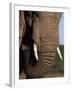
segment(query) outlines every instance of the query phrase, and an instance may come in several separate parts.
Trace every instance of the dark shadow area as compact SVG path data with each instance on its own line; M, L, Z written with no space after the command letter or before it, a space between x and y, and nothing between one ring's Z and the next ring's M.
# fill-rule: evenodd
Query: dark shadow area
M37 61L34 55L34 51L33 51L33 44L34 44L34 42L32 38L32 29L33 29L33 24L32 24L33 22L31 23L31 25L29 25L29 18L30 18L29 13L25 11L24 13L25 13L24 16L25 16L25 24L26 24L26 30L24 35L22 39L22 43L25 47L28 47L29 49L25 48L25 50L22 50L21 46L19 50L19 74L21 74L24 71L24 65L25 65L25 62L24 61L25 59L29 58L28 62L29 61L29 65L31 65L32 68L36 64ZM28 55L28 53L27 52L31 52L29 53L30 55ZM26 55L27 54L27 55ZM27 57L26 56L27 56ZM29 56L29 57L28 57Z

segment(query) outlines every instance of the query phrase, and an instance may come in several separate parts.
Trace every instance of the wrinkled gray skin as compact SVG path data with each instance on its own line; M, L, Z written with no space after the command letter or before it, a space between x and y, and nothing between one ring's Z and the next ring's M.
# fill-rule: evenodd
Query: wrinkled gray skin
M31 67L29 64L29 60L25 60L25 63L24 68L25 72L29 78L38 78L42 77L47 73L48 73L51 67L54 63L55 57L57 49L57 47L59 44L59 23L61 14L56 12L38 12L38 14L39 16L34 18L33 23L33 32L32 37L37 47L37 49L39 53L39 59L35 66Z
M20 11L19 14L19 48L21 45L23 35L24 36L26 28L24 15L24 11Z

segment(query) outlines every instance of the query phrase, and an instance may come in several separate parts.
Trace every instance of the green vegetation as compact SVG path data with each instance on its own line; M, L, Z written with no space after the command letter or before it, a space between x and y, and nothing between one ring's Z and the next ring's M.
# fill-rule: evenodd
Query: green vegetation
M54 66L52 67L52 71L55 72L62 72L63 74L64 70L64 46L60 45L59 47L63 58L63 61L61 60L57 52L56 56L55 59L56 59L55 62Z

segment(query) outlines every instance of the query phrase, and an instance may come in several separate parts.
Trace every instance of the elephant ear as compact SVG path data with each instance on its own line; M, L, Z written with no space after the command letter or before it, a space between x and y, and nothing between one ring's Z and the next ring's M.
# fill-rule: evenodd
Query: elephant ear
M57 18L57 23L59 23L60 19L62 15L63 14L58 12L56 16Z
M24 28L26 28L24 15L24 11L20 11L19 14L19 46L21 46L22 38L24 34L26 29Z

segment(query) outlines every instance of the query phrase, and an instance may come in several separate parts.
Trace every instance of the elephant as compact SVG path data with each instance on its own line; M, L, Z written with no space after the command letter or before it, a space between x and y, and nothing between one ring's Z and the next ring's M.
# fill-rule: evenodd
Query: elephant
M57 48L59 45L59 25L61 14L62 13L56 12L48 12L40 11L42 12L38 11L22 11L24 15L25 16L23 16L25 20L24 19L23 26L23 30L24 30L22 38L22 43L20 47L21 47L22 53L23 55L21 59L23 59L23 67L25 72L27 76L27 78L39 78L43 77L46 73L48 73L53 65L54 65L56 53L57 52ZM35 46L38 49L34 49ZM36 50L37 54L34 53ZM32 65L30 62L30 61L33 63Z

